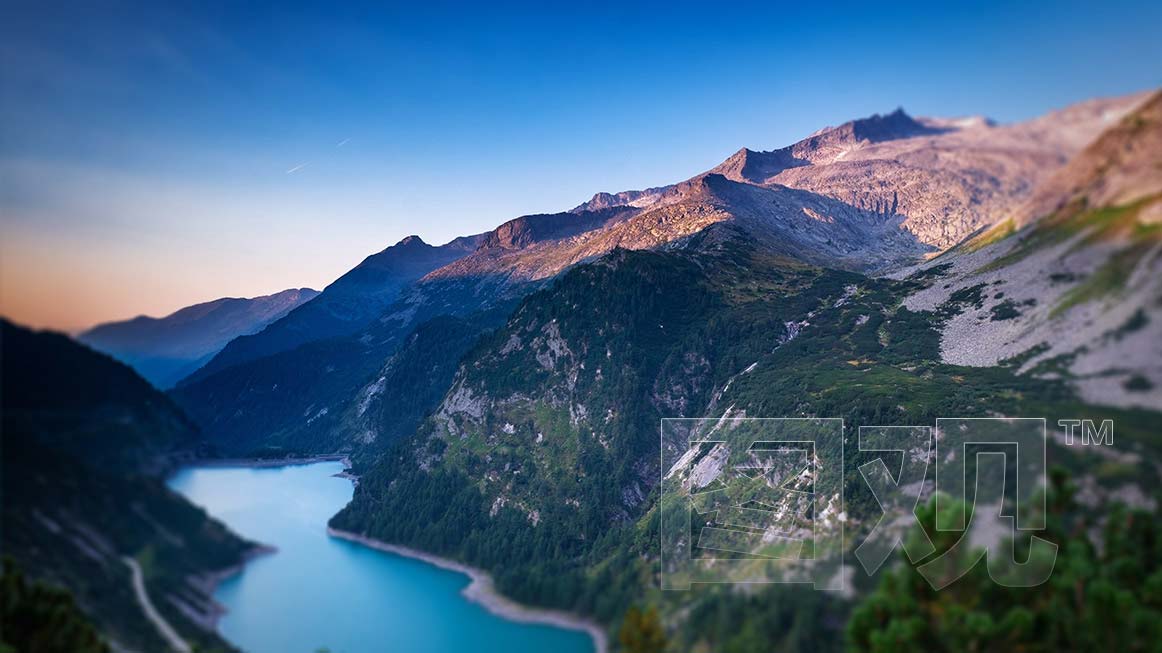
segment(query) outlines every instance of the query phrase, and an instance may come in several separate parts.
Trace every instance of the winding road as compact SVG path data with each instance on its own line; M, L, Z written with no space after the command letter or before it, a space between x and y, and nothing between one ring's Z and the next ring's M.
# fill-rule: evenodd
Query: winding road
M147 618L152 622L159 633L169 644L171 648L179 653L192 653L192 647L182 638L156 609L151 600L146 589L142 570L135 559L128 557L121 558L131 570L133 588L140 604Z

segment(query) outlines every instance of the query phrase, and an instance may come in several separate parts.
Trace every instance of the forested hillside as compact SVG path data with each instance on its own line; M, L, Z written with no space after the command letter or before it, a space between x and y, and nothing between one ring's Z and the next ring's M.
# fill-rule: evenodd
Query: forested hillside
M965 368L940 362L940 325L979 302L979 291L957 295L931 314L908 311L901 299L937 281L937 275L921 273L899 282L825 270L774 257L724 232L715 247L656 254L621 251L570 272L550 288L528 297L503 328L483 339L465 359L443 401L417 433L362 478L353 503L333 520L334 526L466 560L494 571L501 589L522 600L576 610L615 625L632 603L657 602L675 640L716 650L746 633L768 632L762 622L828 625L823 631L795 629L775 639L795 651L797 632L841 644L846 601L838 597L774 587L750 597L754 609L743 609L729 592L715 587L663 595L657 591L658 418L665 416L823 416L843 418L848 445L861 425L934 424L938 416L1075 415L1116 418L1122 444L1149 452L1158 447L1148 412L1082 406L1063 382L1016 375L1017 361L990 368ZM1051 461L1090 474L1099 497L1110 497L1127 484L1146 489L1158 480L1154 469L1096 468L1086 455L1059 446L1051 451ZM845 459L849 544L879 511L856 470L864 460L855 454ZM747 616L741 624L722 605L738 607Z
M108 641L142 650L167 651L167 645L141 609L131 583L130 571L122 557L134 558L142 568L153 603L186 640L210 650L229 650L229 646L211 626L216 609L203 581L211 573L238 564L253 547L167 488L160 475L198 454L199 438L190 421L166 398L126 366L57 334L31 332L5 321L1 323L3 410L1 553L12 558L28 578L68 590ZM15 606L10 626L16 634L26 608Z

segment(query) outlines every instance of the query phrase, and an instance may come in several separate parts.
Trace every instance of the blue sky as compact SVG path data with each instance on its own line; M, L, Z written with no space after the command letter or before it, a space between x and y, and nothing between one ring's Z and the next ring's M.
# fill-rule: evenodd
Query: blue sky
M419 3L334 7L281 4L266 10L237 3L94 3L6 2L0 20L0 313L39 326L73 329L106 319L161 313L213 297L257 295L297 286L322 287L370 253L415 232L431 243L485 230L520 214L568 209L595 193L675 182L711 167L741 146L767 150L790 143L821 127L900 106L917 115L984 114L1004 122L1023 119L1092 96L1120 94L1162 85L1162 45L1156 35L1162 12L1158 3L1030 6L866 3L822 8L776 3L571 6Z

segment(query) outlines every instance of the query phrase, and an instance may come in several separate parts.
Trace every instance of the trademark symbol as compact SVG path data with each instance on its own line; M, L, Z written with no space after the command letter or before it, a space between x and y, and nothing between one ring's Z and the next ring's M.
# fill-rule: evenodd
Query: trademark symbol
M1094 420L1084 419L1064 419L1058 421L1058 425L1062 427L1065 437L1065 445L1074 446L1075 436L1080 426L1081 444L1085 446L1105 445L1106 446L1113 446L1113 431L1114 427L1113 420L1108 419L1102 420L1100 428L1096 427Z

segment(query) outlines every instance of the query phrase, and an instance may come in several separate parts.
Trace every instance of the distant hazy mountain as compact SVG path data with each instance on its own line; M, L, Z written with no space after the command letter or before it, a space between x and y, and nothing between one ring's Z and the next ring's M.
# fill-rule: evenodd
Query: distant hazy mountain
M255 333L317 296L319 292L307 287L254 298L224 298L187 307L161 318L141 316L130 320L101 324L79 335L79 340L126 363L159 388L167 389L200 367L234 338Z
M36 333L0 320L0 403L2 450L0 457L0 555L11 556L28 576L68 589L117 650L160 651L171 650L139 606L125 558L135 558L147 569L146 586L159 612L197 650L232 650L211 625L218 610L206 585L207 575L238 564L252 547L165 486L163 476L181 462L204 454L195 425L167 398L128 367L59 333Z
M398 298L401 289L422 276L467 254L476 248L482 236L461 237L441 246L430 246L417 236L409 236L396 244L368 257L357 266L326 287L317 298L292 311L259 333L237 338L188 380L193 381L240 363L291 349L303 344L337 336L344 336L360 330Z

